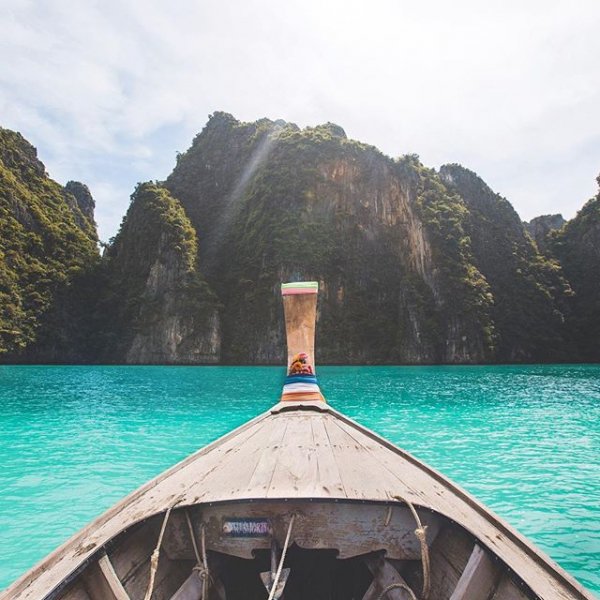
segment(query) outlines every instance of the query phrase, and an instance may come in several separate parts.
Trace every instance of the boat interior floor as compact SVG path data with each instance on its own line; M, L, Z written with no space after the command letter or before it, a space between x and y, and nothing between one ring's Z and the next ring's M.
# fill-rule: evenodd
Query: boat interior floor
M459 525L432 511L401 505L304 502L264 503L255 502L175 508L170 515L158 514L127 529L97 551L64 585L47 596L50 600L267 600L274 579L280 581L275 600L456 600L525 600L536 596L502 561ZM416 533L417 528L426 533L422 541Z
M310 598L316 600L345 600L353 598L363 598L373 578L364 561L354 558L343 560L336 559L336 552L332 550L304 550L294 545L287 553L286 567L290 569L290 574L285 586L283 598L287 600L301 600ZM220 571L220 576L227 600L264 600L268 595L259 574L270 570L270 557L268 552L260 550L254 560L248 560L223 556Z

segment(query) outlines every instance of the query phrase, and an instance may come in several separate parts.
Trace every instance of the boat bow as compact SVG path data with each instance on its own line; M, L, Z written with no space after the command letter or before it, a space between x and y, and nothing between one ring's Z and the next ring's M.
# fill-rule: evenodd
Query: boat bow
M423 555L414 532L414 511L426 545L432 548L432 593L429 599L472 600L505 600L542 598L546 600L592 600L592 596L526 539L454 483L398 447L333 409L315 389L286 388L299 382L286 380L281 401L268 411L202 449L137 490L86 527L10 587L2 596L5 600L71 599L70 592L80 579L90 582L89 569L106 567L111 579L110 548L124 548L141 531L157 532L167 511L173 512L165 536L165 551L172 560L179 556L184 562L194 556L184 525L195 520L206 534L209 551L251 559L256 551L274 552L274 541L282 545L285 538L297 548L336 549L338 560L364 556L375 581L384 582L390 574L388 560L414 561ZM317 294L297 284L284 290L288 344L288 377L298 375L292 368L314 378L314 325ZM461 573L455 582L439 571L441 563L452 564L461 553ZM243 539L244 522L257 536L250 545ZM113 584L133 587L123 572ZM469 547L458 549L458 539ZM472 588L479 581L478 596ZM288 524L295 519L293 533Z

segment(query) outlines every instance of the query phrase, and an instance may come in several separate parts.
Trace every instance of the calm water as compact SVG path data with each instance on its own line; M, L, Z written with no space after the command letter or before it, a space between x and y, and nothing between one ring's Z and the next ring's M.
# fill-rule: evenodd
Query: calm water
M338 409L392 440L455 480L525 534L591 590L600 593L600 366L561 366L433 367L320 367L319 374L327 399ZM277 402L284 370L268 367L0 367L0 590L119 498L185 456Z

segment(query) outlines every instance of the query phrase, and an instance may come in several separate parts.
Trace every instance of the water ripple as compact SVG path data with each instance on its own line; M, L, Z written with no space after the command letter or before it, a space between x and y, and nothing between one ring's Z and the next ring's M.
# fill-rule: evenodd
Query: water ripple
M530 538L591 590L600 593L600 365L534 365L483 367L323 367L319 372L325 395L335 407L398 444L457 482ZM283 370L272 367L1 367L0 372L0 549L0 587L5 586L115 501L190 453L274 404L279 395Z

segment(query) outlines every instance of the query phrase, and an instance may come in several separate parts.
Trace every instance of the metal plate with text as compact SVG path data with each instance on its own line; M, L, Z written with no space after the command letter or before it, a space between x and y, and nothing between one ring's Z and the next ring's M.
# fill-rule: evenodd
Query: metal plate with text
M223 536L230 537L254 538L261 537L267 537L271 535L272 531L270 520L265 518L223 518L222 525L222 532Z

